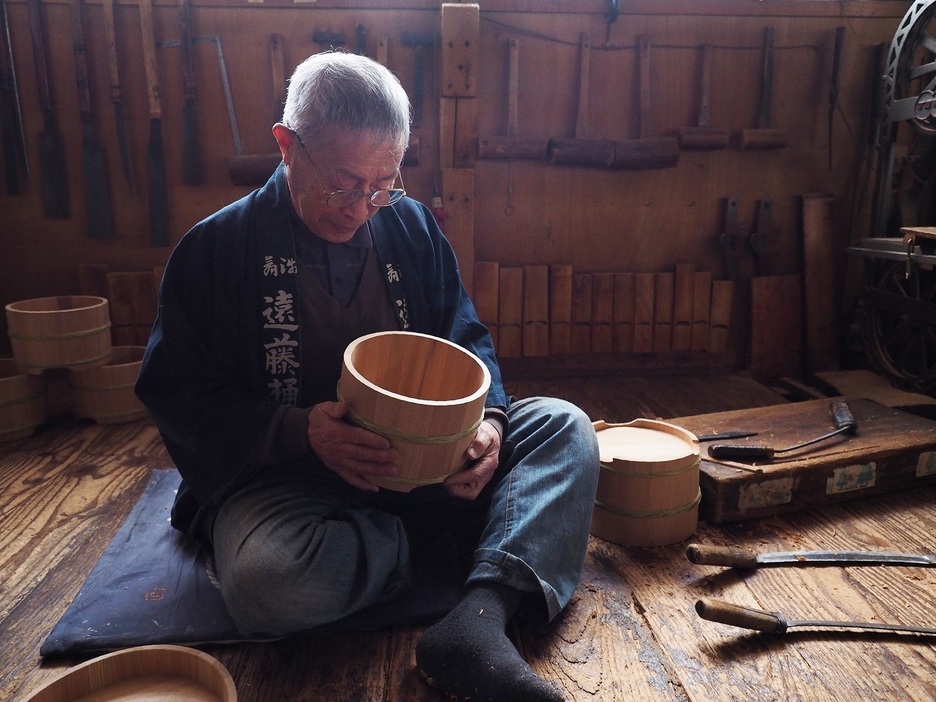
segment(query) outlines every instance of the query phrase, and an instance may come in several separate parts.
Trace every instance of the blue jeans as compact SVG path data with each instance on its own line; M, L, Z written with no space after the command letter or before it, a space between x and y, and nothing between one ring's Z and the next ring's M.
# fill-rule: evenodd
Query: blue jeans
M372 494L353 488L316 462L264 468L250 483L233 493L218 510L212 529L215 565L223 596L232 617L243 634L287 635L342 619L370 605L395 599L411 584L413 544L427 535L407 534L405 514L428 513L439 519L429 529L459 529L471 519L479 523L479 538L466 583L494 582L539 595L551 620L567 604L577 586L585 556L599 469L597 439L588 417L574 405L554 398L532 398L514 402L508 409L509 425L495 476L476 501L449 498L440 486L430 486L403 493L383 490Z

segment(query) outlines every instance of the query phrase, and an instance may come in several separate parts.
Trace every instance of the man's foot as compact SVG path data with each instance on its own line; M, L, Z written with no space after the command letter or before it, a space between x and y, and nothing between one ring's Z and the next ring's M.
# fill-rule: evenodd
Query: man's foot
M560 689L537 676L516 649L505 633L507 623L516 611L522 596L521 592L502 585L483 585L472 588L459 605L442 620L425 631L416 648L417 663L431 684L456 698L476 702L563 702L565 698Z

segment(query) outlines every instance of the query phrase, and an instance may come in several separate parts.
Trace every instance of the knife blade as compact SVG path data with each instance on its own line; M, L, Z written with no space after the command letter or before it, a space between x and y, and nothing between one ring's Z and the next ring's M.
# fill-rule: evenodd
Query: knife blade
M689 544L686 550L687 559L695 565L711 565L731 567L739 569L753 569L761 567L784 566L904 566L931 567L936 566L936 555L877 551L839 550L818 550L757 553L748 549L699 544Z
M708 598L702 598L696 602L695 608L699 616L709 621L770 633L783 634L794 628L827 628L841 630L861 630L894 633L904 633L928 636L936 635L936 628L919 627L906 625L840 621L816 620L789 620L778 612L771 612Z

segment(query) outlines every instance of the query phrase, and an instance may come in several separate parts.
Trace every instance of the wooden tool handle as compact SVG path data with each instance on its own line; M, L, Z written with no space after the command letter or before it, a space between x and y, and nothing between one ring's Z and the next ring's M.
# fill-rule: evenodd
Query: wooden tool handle
M837 430L841 430L845 433L854 433L857 428L857 423L849 408L848 403L844 400L832 400L830 406L834 423Z
M709 598L703 598L697 601L695 608L700 617L707 620L739 627L771 633L785 633L787 626L786 622L777 614L757 609L745 607Z
M28 0L28 10L29 24L33 46L38 91L40 106L47 120L54 118L45 52L43 34L43 28L41 15L40 0Z
M91 119L91 106L89 80L87 66L87 55L81 17L80 0L71 0L69 8L75 61L76 77L79 99L79 109L82 120L87 121Z
M708 455L716 459L727 460L746 461L767 460L773 457L775 452L774 448L757 445L737 445L715 444L708 447Z
M740 549L720 546L699 544L694 543L687 546L686 554L689 561L697 565L715 565L746 569L756 568L758 564L756 553L747 549Z
M105 51L109 77L109 94L112 102L117 103L122 101L119 77L119 66L116 47L116 30L114 8L114 0L103 0L103 21L105 36Z
M142 46L148 101L149 119L161 119L161 111L158 78L156 51L156 42L153 17L153 5L152 0L140 0L139 6L142 37Z

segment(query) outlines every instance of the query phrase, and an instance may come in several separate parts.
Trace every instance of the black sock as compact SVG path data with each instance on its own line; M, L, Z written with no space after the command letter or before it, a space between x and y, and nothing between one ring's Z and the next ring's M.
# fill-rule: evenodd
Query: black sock
M442 620L425 631L416 648L417 663L432 685L451 695L473 702L562 702L565 698L561 691L535 674L506 635L506 625L518 608L523 592L496 583L473 586L464 599Z

